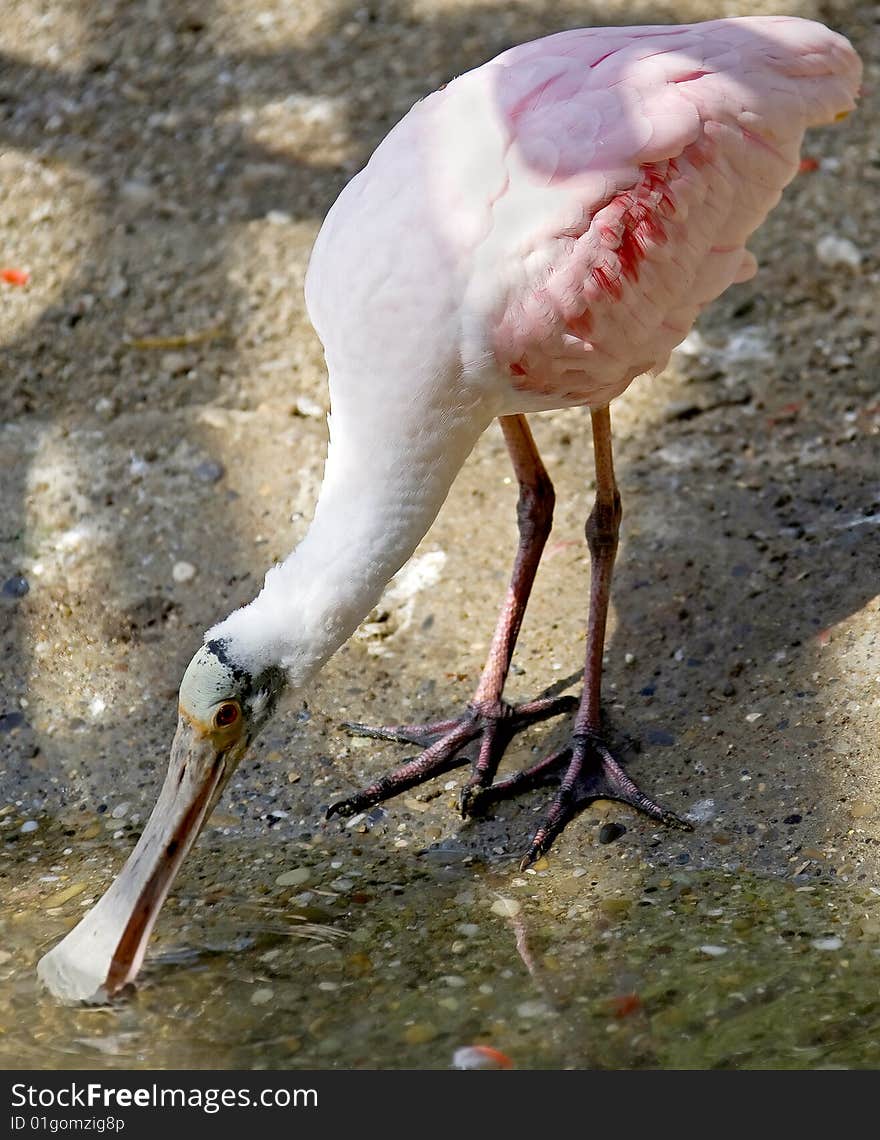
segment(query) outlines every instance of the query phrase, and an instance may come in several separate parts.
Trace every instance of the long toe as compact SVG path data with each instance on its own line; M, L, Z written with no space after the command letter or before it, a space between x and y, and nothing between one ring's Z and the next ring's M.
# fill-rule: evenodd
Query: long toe
M598 733L585 733L574 736L570 751L570 761L560 788L521 862L521 869L527 868L545 853L570 821L587 805L599 799L605 799L623 803L667 826L687 831L694 830L689 822L647 796L623 769ZM550 759L559 764L558 754ZM522 776L541 767L537 765Z
M473 772L461 795L461 814L468 816L476 814L495 797L490 786L505 749L512 736L523 728L571 709L574 697L544 697L514 708L500 702L490 707L472 704L456 719L426 724L373 727L358 723L350 723L345 726L355 735L415 744L425 747L423 752L354 795L332 803L325 816L351 816L452 769L470 762L461 752L473 740L480 739L479 754L473 764Z

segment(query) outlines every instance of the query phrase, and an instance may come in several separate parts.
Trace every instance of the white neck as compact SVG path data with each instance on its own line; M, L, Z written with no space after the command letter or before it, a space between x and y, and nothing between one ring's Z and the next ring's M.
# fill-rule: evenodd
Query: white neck
M342 401L331 417L330 443L324 478L312 524L302 542L284 562L269 569L260 595L210 630L205 639L227 638L230 653L254 672L272 663L284 666L294 687L302 686L349 637L379 599L388 581L411 555L438 513L454 478L493 413L442 386L435 407L430 400L408 398L392 410L366 406L366 401Z

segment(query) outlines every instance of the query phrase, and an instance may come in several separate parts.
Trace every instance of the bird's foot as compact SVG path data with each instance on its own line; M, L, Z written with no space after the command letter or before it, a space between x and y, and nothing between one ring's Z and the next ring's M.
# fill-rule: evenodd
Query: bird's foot
M327 818L333 815L350 816L470 761L460 753L469 743L480 737L480 750L471 777L462 792L460 800L462 813L467 816L480 809L482 793L490 786L505 748L514 734L528 725L571 710L578 703L572 696L537 699L514 707L500 701L486 706L474 703L457 719L420 725L372 727L357 723L345 724L349 731L357 735L420 745L425 749L419 756L405 763L356 794L333 804L327 809Z
M531 766L481 791L478 807L484 809L493 803L553 779L563 769L561 785L546 815L520 865L523 870L539 859L549 848L570 820L590 803L598 799L606 799L624 803L666 825L688 831L693 830L691 824L646 796L620 765L597 732L588 731L575 734L567 747Z

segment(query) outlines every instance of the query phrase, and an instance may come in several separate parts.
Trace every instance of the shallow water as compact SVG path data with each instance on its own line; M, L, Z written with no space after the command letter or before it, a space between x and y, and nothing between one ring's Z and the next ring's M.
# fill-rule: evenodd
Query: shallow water
M62 1007L37 988L35 959L73 923L119 861L119 847L100 836L79 841L46 831L37 848L19 841L18 883L1 910L0 1065L5 1068L287 1069L449 1068L455 1048L486 1043L506 1054L517 1068L872 1068L880 1065L880 1002L876 990L880 894L844 891L829 883L706 869L654 867L631 858L625 842L592 845L579 865L557 856L521 875L507 855L487 865L451 842L415 852L385 847L386 837L343 830L290 846L250 844L229 828L208 833L165 910L139 986L107 1007Z

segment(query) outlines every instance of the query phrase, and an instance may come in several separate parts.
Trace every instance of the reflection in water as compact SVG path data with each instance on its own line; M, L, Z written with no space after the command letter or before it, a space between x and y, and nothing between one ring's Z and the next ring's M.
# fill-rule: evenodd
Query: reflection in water
M15 863L19 878L0 908L2 992L0 1062L5 1068L448 1068L457 1049L482 1044L501 1051L518 1068L757 1068L876 1067L880 1061L880 1002L876 999L876 934L880 927L880 897L870 889L845 895L823 879L758 877L745 873L635 865L624 851L573 866L562 856L537 873L520 875L506 866L385 854L380 843L355 855L337 836L323 835L301 853L299 873L290 874L290 850L263 850L261 858L232 835L205 842L164 917L140 987L110 1006L67 1008L37 990L33 963L99 891L119 856L103 839L78 841L49 832L35 862L23 839ZM64 890L65 874L87 885L76 895Z

